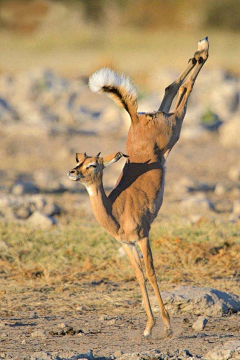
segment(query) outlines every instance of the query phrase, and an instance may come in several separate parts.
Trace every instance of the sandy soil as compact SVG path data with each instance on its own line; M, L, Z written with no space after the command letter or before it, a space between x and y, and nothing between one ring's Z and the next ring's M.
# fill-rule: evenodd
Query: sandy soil
M42 288L35 291L26 291L16 298L12 297L12 301L16 304L10 308L15 310L3 312L1 317L2 321L1 334L0 356L3 351L7 358L13 357L20 359L39 351L44 351L61 356L86 353L91 349L95 357L100 357L104 359L120 351L126 353L141 352L154 350L160 350L165 354L173 354L176 349L186 349L193 355L202 356L213 347L238 338L238 319L236 314L219 318L211 317L203 331L197 332L192 329L192 324L197 318L193 316L172 316L173 335L169 338L165 338L163 326L159 316L151 337L147 339L143 337L143 333L146 317L141 305L137 284L133 281L126 283L116 283L105 281L97 282L80 282L75 284L75 292L67 291L60 295L57 302L53 302L49 293L49 288ZM59 326L62 322L74 328L67 335L57 335L61 330ZM30 335L38 330L45 333L38 336Z

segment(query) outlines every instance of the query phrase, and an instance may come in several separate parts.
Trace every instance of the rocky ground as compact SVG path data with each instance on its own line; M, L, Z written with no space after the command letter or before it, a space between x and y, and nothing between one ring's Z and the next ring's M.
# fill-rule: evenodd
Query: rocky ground
M100 359L143 359L147 360L176 359L239 359L239 298L231 295L231 281L235 294L239 279L239 268L231 270L231 278L224 276L215 279L213 273L211 285L216 281L216 289L227 289L227 294L208 289L193 278L191 284L171 281L163 283L164 291L163 296L172 317L173 333L172 338L165 338L162 324L159 319L150 340L142 337L145 321L137 286L133 279L127 281L90 280L94 273L89 265L89 276L85 275L60 293L50 280L39 287L36 279L15 278L9 269L11 261L4 254L12 247L3 233L0 240L1 292L2 305L0 328L0 359ZM47 234L57 234L51 231L56 228L60 231L75 218L94 220L84 188L67 180L66 173L74 166L76 150L93 154L101 151L105 154L115 151L124 151L126 134L129 123L126 115L107 99L90 93L84 79L66 80L52 71L46 69L8 76L0 75L0 121L1 125L0 174L0 214L1 224L14 224ZM183 225L195 227L207 222L218 228L232 224L234 237L240 234L240 179L239 144L240 116L239 109L240 83L239 79L221 71L202 74L193 92L180 141L173 150L168 160L164 203L157 221L161 218L170 225L174 218ZM105 173L104 183L108 191L113 185L123 164L119 162ZM159 103L159 95L152 94L142 98L139 105L140 110L155 110ZM224 244L213 246L211 255L220 254L232 245L226 240ZM171 72L158 73L166 86L176 75ZM158 77L149 80L150 87L157 89ZM22 264L19 256L19 273L22 273ZM21 252L21 248L15 248L16 256ZM204 258L198 258L198 262L204 262ZM125 256L119 249L119 256ZM191 287L197 283L197 290ZM177 285L188 286L181 289Z

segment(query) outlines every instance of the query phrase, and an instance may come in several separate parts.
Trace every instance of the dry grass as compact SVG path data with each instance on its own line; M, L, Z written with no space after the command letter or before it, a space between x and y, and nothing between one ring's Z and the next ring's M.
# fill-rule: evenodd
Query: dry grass
M54 288L77 281L98 281L102 279L117 281L130 280L134 278L133 272L126 258L117 257L117 250L120 246L116 241L108 236L103 229L91 222L81 221L76 222L72 220L67 224L63 224L58 228L48 231L33 230L25 225L7 224L1 226L1 239L8 244L8 248L2 249L0 258L1 274L2 280L16 284L26 285L34 288L40 284L50 286ZM238 230L236 225L226 224L216 226L209 222L203 222L195 226L170 225L157 223L153 227L151 238L156 268L161 280L169 284L188 283L209 285L219 283L226 285L219 285L226 290L237 290L237 274L239 269L238 256L240 248L237 238Z
M104 28L85 27L81 29L50 30L46 32L40 32L33 35L23 35L5 32L1 32L1 52L0 57L1 71L7 71L14 72L39 67L50 67L67 75L77 76L82 75L88 76L95 69L105 65L115 66L119 70L129 73L138 84L142 83L145 87L145 81L149 74L161 68L171 68L180 69L185 66L186 62L196 49L197 41L204 36L209 35L210 41L210 56L208 63L208 68L225 68L233 71L240 72L240 67L238 59L240 54L240 34L226 31L216 31L205 29L201 31L178 31L169 29L168 31L142 31L129 28L113 29L107 32Z

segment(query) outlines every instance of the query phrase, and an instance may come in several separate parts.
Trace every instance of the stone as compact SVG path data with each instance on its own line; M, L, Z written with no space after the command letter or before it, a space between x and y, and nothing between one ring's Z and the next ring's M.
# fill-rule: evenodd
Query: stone
M189 216L190 223L191 225L195 225L201 223L204 219L204 217L200 214L193 214Z
M28 182L24 183L19 183L13 186L12 190L12 194L19 196L26 194L35 194L39 193L39 188L33 184Z
M32 212L29 206L25 205L26 204L22 204L16 207L14 207L14 213L17 219L21 219L24 220L28 218L29 218L29 217L32 213Z
M227 360L231 359L232 360L237 359L235 360L240 359L240 340L234 340L230 341L225 343L226 344L216 346L211 350L204 356L204 360Z
M0 241L0 249L2 250L6 250L9 246L5 241L1 240ZM0 320L0 326L1 328L1 323L2 323Z
M41 351L39 352L35 352L33 355L32 354L30 359L33 360L52 360L53 358L50 354L46 352Z
M233 214L237 214L240 215L240 200L235 200L233 204Z
M109 326L116 324L116 319L111 319L107 321L107 325L111 325Z
M228 122L224 124L220 127L219 136L220 143L226 148L232 148L234 147L239 148L240 146L239 136L240 130L240 122L239 115L237 115L236 118L232 119Z
M237 223L240 219L240 214L235 214L233 213L229 215L228 221L231 223Z
M230 168L228 172L228 175L229 179L230 179L237 182L240 181L240 166L234 166L230 167Z
M202 316L198 318L197 321L194 322L192 326L193 329L197 331L202 331L205 327L208 321L208 319L204 317L202 317Z
M37 228L48 229L52 227L53 225L57 223L55 219L47 216L38 211L35 211L27 220L30 225Z
M61 323L57 325L59 326L58 327L62 329L66 328L67 327L69 326L65 323Z
M216 183L216 186L214 190L214 193L219 196L223 196L222 195L226 194L226 188L222 183L218 183L217 185Z
M37 194L39 195L33 195L31 200L34 206L34 210L37 210L35 209L42 211L45 206L46 206L47 202L45 198L41 195Z
M40 338L45 339L46 337L46 332L43 330L36 330L32 332L31 335L32 338Z
M122 354L123 356L123 351L119 350L118 350L116 351L115 351L113 355L114 355L115 358L117 358L121 356Z
M167 309L172 314L180 314L178 313L187 314L185 313L201 316L221 316L225 314L234 313L240 311L240 300L239 296L221 291L216 289L210 288L190 286L179 286L174 289L175 290L162 292L162 297ZM156 296L151 296L150 299L151 303L153 306L153 311L155 312L159 311L158 304Z
M60 215L58 214L60 214L62 210L61 209L57 204L53 203L48 203L44 206L43 211L43 213L48 216Z
M194 195L184 199L180 203L182 208L189 211L192 211L193 209L198 212L203 213L206 211L213 210L215 209L214 204L207 198L206 198L204 194L197 194L199 195Z

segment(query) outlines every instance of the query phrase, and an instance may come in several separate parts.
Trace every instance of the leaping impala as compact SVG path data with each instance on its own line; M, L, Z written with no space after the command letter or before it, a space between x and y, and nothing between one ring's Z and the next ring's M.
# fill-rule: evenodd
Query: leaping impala
M161 297L157 282L149 240L149 233L151 225L161 206L163 198L165 170L165 163L169 153L179 138L182 124L186 111L188 98L193 88L197 76L208 57L208 37L198 42L198 50L190 60L187 67L173 83L165 89L165 94L160 107L158 111L150 113L137 113L137 96L136 91L128 78L123 75L119 76L109 68L104 68L91 75L89 83L90 89L95 92L106 92L119 104L126 109L130 116L131 122L126 145L127 156L119 152L100 158L100 153L96 156L88 156L84 153L76 153L77 165L67 174L71 180L80 181L87 189L94 214L97 220L124 248L135 271L136 277L140 286L147 315L147 323L144 332L144 336L149 336L155 323L150 304L145 282L145 278L136 244L138 245L143 255L147 276L154 290L158 300L162 319L164 323L167 335L171 334L170 318ZM106 196L103 186L102 177L104 168L116 162L123 156L127 159L121 175L110 195ZM178 94L176 104L172 112L169 112L173 99Z

